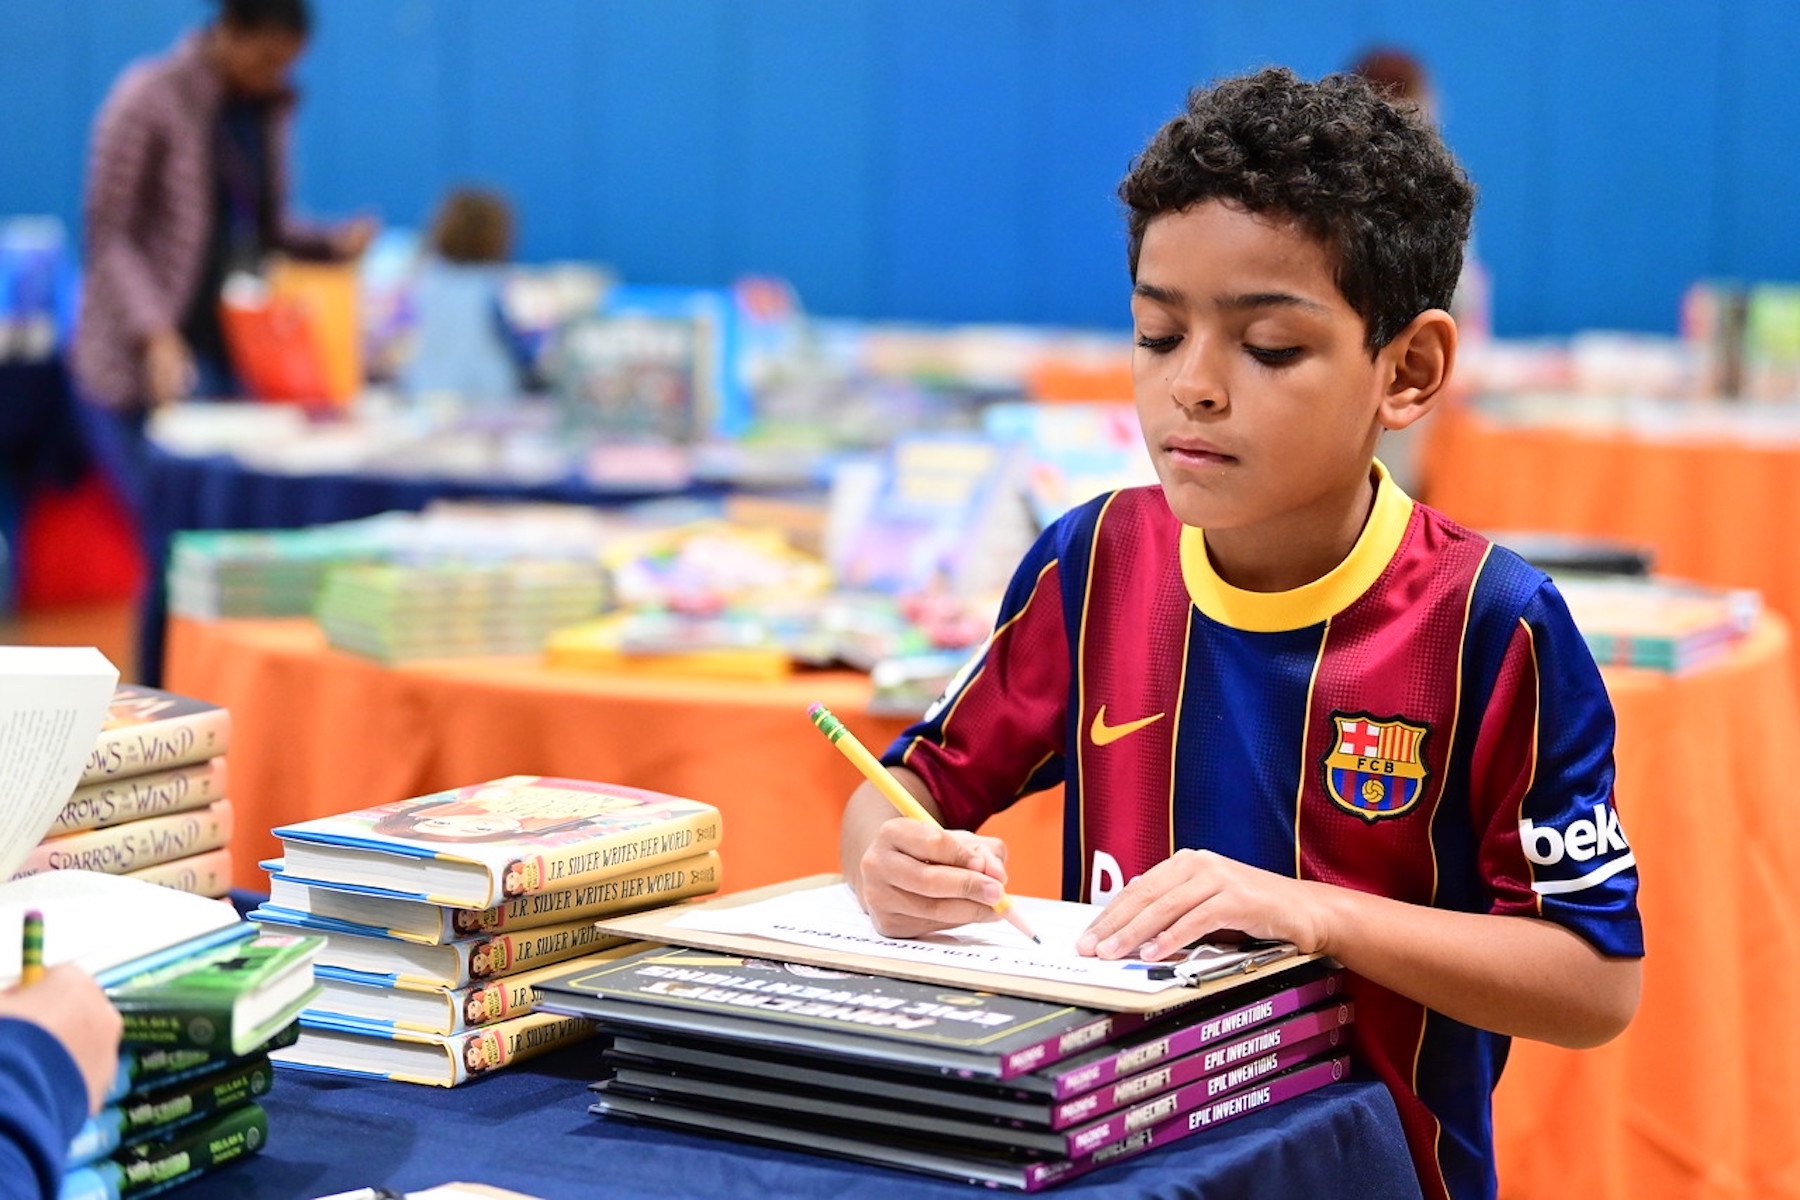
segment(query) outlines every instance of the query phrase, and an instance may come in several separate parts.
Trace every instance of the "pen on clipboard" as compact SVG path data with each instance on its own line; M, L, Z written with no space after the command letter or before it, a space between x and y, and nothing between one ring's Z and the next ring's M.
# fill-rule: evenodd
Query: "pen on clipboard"
M1244 957L1221 962L1192 959L1163 964L1148 964L1145 968L1147 978L1153 980L1178 980L1185 985L1193 985L1252 971L1260 967L1294 955L1299 951L1292 943L1282 942L1256 946Z
M823 704L813 703L808 710L809 717L815 725L861 772L903 816L937 827L938 823L907 789L848 730ZM995 912L1034 942L1042 943L1014 906L1012 900L1003 892L993 907Z

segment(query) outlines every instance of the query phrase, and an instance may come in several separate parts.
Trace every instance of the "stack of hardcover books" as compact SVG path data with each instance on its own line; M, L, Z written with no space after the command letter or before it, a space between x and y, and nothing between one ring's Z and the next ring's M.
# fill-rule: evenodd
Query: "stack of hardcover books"
M141 685L117 685L99 737L87 760L78 785L38 846L24 860L13 879L58 869L78 869L126 875L205 896L224 896L231 884L232 805L226 797L225 755L230 735L230 714L223 707Z
M181 531L173 539L168 580L170 612L181 616L210 620L241 617L289 617L310 615L327 571L344 563L380 561L387 550L388 518L376 518L297 530L213 531Z
M297 1039L297 1015L317 993L311 966L321 939L255 932L257 927L242 921L162 954L163 965L133 966L101 977L124 1020L124 1047L120 1071L106 1106L87 1123L71 1144L60 1200L117 1200L154 1194L257 1152L269 1138L268 1117L258 1101L273 1083L269 1052Z
M1265 972L1160 1014L1109 1013L1064 1004L695 950L654 947L612 962L570 971L537 986L541 1009L592 1018L611 1039L592 1112L804 1149L995 1186L1034 1192L1344 1078L1353 1006L1342 997L1343 971L1325 959Z
M422 565L385 564L341 566L329 572L317 600L316 618L332 646L387 663L442 657L536 654L552 631L595 614L605 608L609 594L606 574L597 559L589 562L541 561Z
M303 1015L299 1042L273 1056L281 1064L449 1087L593 1032L589 1021L536 1011L534 987L543 977L609 961L627 939L600 934L595 919L716 891L720 882L720 814L708 804L646 791L578 780L516 776L276 829L285 857L271 864L270 898L252 916L268 927L283 926L324 937L317 968L323 991Z
M1641 667L1679 674L1701 667L1727 654L1754 625L1761 608L1761 596L1753 590L1719 588L1665 578L1635 579L1559 573L1554 580L1596 661L1602 665Z

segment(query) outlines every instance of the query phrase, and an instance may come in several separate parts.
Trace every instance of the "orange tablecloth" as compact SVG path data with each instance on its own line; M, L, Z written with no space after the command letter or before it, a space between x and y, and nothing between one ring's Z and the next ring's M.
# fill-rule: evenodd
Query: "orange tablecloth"
M170 622L165 687L227 705L233 716L229 785L235 811L235 885L268 890L257 861L280 854L269 827L518 772L588 778L682 794L717 805L724 815L725 888L733 891L838 868L837 829L843 803L861 777L813 727L805 711L815 700L832 709L869 747L880 750L906 722L865 715L871 689L866 676L847 672L800 675L781 683L743 683L607 676L545 669L528 659L445 660L393 669L328 649L319 630L308 621ZM1024 894L1055 895L1060 889L1061 821L1058 794L1023 800L994 824L1012 850L1014 888Z
M1800 444L1756 444L1718 434L1670 441L1619 431L1563 429L1502 424L1462 406L1441 412L1426 449L1425 499L1460 522L1485 530L1529 530L1616 538L1654 549L1657 572L1718 585L1755 588L1791 622L1800 622Z
M1649 953L1641 1013L1626 1035L1597 1051L1569 1052L1518 1041L1495 1102L1502 1196L1510 1200L1800 1199L1800 811L1788 779L1800 742L1785 625L1771 617L1727 661L1686 678L1619 669L1607 676L1619 717L1618 804L1641 871ZM836 816L857 775L804 719L805 705L823 700L872 744L881 744L901 723L866 718L867 681L838 673L771 685L631 679L548 672L522 661L425 664L391 671L329 650L308 622L173 623L167 684L232 708L231 793L238 809L239 885L263 886L253 861L277 849L260 831L274 824L512 772L560 773L655 787L708 800L724 809L727 886L738 889L836 867ZM1056 895L1061 836L1056 796L1037 796L1005 815L993 830L1010 841L1017 893Z
M1608 670L1606 676L1618 719L1617 805L1639 866L1647 949L1641 1010L1627 1033L1604 1047L1579 1053L1517 1040L1495 1099L1502 1200L1793 1200L1800 1195L1800 848L1800 802L1792 782L1800 735L1786 625L1772 616L1723 664L1680 678L1639 670Z

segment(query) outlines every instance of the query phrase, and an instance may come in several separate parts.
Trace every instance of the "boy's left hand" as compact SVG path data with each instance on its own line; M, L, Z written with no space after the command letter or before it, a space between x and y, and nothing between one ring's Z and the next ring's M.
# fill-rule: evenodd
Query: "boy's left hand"
M1185 947L1219 930L1234 930L1248 937L1293 942L1302 953L1321 952L1327 943L1327 885L1300 880L1252 867L1210 851L1183 849L1132 881L1076 941L1078 953L1110 959L1132 957L1155 961L1181 952Z

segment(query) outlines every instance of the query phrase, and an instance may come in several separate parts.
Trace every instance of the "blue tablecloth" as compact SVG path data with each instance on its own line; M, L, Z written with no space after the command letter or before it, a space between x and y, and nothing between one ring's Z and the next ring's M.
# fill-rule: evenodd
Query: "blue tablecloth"
M576 481L534 486L440 478L389 478L339 474L291 475L257 470L227 456L182 457L149 444L136 468L141 499L142 535L150 579L142 609L137 677L141 682L155 686L161 681L166 604L165 575L174 533L184 530L284 529L363 518L390 511L419 511L435 499L496 499L614 506L669 496L714 497L725 494L725 485L700 482L681 489L601 489Z
M579 1044L456 1089L344 1079L282 1069L264 1103L270 1115L270 1141L261 1155L189 1184L176 1193L184 1200L295 1200L380 1184L405 1192L448 1181L482 1182L553 1200L576 1197L660 1198L762 1196L845 1200L881 1196L935 1198L989 1194L988 1190L872 1166L726 1140L683 1134L589 1115L586 1085L598 1072L598 1043ZM1173 1198L1407 1200L1420 1196L1392 1099L1376 1082L1347 1081L1249 1115L1056 1188L1056 1196Z

